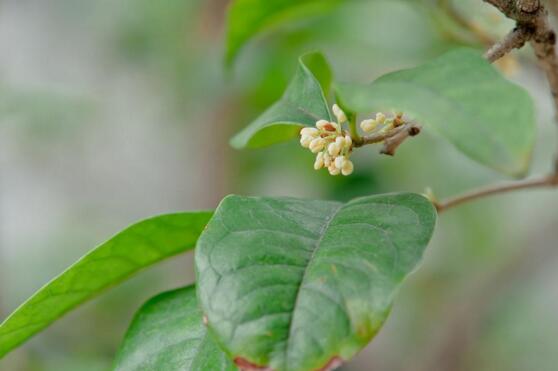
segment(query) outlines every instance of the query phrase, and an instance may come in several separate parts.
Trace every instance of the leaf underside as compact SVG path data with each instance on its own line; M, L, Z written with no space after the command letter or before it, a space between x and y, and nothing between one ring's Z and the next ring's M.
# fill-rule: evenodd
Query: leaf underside
M213 340L202 321L202 313L199 309L194 286L190 286L157 295L142 306L136 314L132 323L117 354L113 370L118 371L224 371L231 371L237 369Z
M411 118L439 133L467 156L493 169L512 176L524 176L528 170L535 136L535 124L533 103L528 93L520 87L508 81L476 51L465 49L459 49L448 53L422 66L385 75L368 85L341 84L337 89L337 95L343 101L343 105L357 112L384 111L390 110L403 111Z
M327 62L322 54L314 52L306 54L300 58L298 68L293 79L281 99L274 104L259 117L231 139L231 145L236 148L255 148L267 146L292 139L298 136L302 126L314 126L317 120L323 119L332 120L324 93L328 93L332 78L331 71Z
M49 325L64 314L84 302L92 298L105 289L122 281L138 271L163 259L193 248L200 234L212 215L212 212L193 212L163 215L142 221L129 227L94 249L60 275L44 286L12 313L0 326L0 358L14 348Z
M402 281L417 265L432 234L437 215L431 203L422 196L414 194L389 194L356 199L345 204L335 202L303 200L290 198L257 198L230 196L224 199L200 239L196 251L197 287L200 304L220 344L240 363L278 371L302 371L323 369L349 359L369 342L380 328L389 313L394 295Z

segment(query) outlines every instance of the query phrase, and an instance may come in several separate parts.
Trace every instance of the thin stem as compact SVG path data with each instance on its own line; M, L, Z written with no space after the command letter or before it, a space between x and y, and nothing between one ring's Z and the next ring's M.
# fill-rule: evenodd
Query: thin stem
M541 65L546 73L554 100L555 110L558 114L558 58L555 47L557 37L548 22L548 13L539 0L483 0L497 8L508 17L516 21L517 27L513 30L500 42L496 44L488 50L485 56L488 61L493 62L500 58L513 49L521 47L529 40ZM558 187L558 159L555 164L554 173L545 177L486 187L471 191L448 199L442 202L433 201L438 211L442 212L465 203L489 196L520 190L550 187Z
M354 142L354 146L358 148L366 145L379 143L384 142L389 139L397 136L404 132L407 133L406 137L415 136L420 133L421 127L414 123L406 123L392 130L385 132L381 132L375 133L371 135L362 137L358 140Z
M358 132L356 122L356 114L351 113L348 118L349 124L349 128L351 137L354 141L358 142L362 139L359 133Z
M456 196L443 201L442 202L434 201L434 204L439 213L468 202L493 195L505 193L520 190L550 187L558 187L558 174L553 174L545 177L491 186L470 191L461 195Z
M517 27L509 33L506 36L503 40L493 45L485 54L485 57L491 64L504 56L514 49L518 49L524 46L527 41L529 41L533 34L532 30L528 28L524 27Z

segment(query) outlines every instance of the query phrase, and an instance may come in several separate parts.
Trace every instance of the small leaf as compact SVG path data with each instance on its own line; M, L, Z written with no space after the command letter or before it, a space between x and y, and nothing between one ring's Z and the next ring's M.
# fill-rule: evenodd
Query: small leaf
M193 212L189 213L179 213L159 216L142 221L129 227L94 249L61 274L43 287L11 314L0 326L0 358L33 335L39 332L64 314L83 302L92 298L108 287L116 285L138 271L163 259L193 248L199 236L212 214L211 212Z
M212 371L231 371L237 369L213 340L202 321L202 313L199 309L194 286L184 288L160 294L150 300L137 312L120 348L117 354L114 367L114 371Z
M290 83L282 98L273 105L258 118L234 137L231 141L231 145L236 148L258 148L289 140L298 136L302 126L313 126L319 119L331 119L324 92L329 90L332 78L328 64L321 53L309 53L300 58L298 68L294 78Z
M422 66L385 75L369 85L355 85L345 84L340 86L337 93L345 105L358 112L394 110L402 111L443 136L465 154L478 162L503 173L516 176L523 176L528 169L535 136L534 108L532 100L525 90L506 80L485 60L476 51L461 49L449 53Z
M432 234L436 218L435 208L425 197L413 194L391 194L359 198L344 204L335 202L303 200L290 198L257 198L230 196L224 199L199 240L195 254L198 277L198 295L202 309L208 318L209 325L227 351L240 364L249 364L278 371L295 371L316 370L350 359L374 337L388 315L397 289L405 277L415 269Z
M226 60L227 64L231 64L241 48L252 38L256 35L274 28L281 25L326 13L342 2L341 0L232 0L228 14L227 41Z

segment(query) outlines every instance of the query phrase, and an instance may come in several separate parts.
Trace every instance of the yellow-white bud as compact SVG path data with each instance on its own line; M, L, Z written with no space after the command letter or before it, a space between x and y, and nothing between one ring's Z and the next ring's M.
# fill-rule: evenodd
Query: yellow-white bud
M330 143L328 147L328 153L329 155L334 157L338 155L341 150L341 147L336 143L338 142L333 142L335 143Z
M308 148L311 142L314 138L310 136L304 135L302 137L301 135L300 143L304 148Z
M378 122L377 121L372 119L367 119L369 120L363 120L360 125L362 130L366 132L369 132L374 130L378 126Z
M340 149L344 147L345 143L344 141L344 137L340 136L337 136L335 142L337 146L339 146Z
M334 164L336 168L341 170L344 166L344 165L347 160L344 156L339 156L335 158Z
M353 165L352 161L351 161L347 159L344 163L342 168L341 171L344 176L347 176L353 173L354 169L354 165Z
M314 169L317 170L318 170L324 167L324 154L323 152L319 152L316 157L316 159L314 165Z
M324 166L328 167L330 166L332 162L331 157L328 153L324 153L323 158L324 162Z
M345 143L345 147L348 149L350 149L352 145L352 139L350 135L345 135L344 141Z
M385 122L386 118L385 114L381 112L380 112L376 114L376 119L375 119L377 123L383 124Z
M341 173L341 169L340 169L336 167L335 166L333 162L328 168L329 173L334 176L339 175Z
M340 124L346 122L347 120L346 114L344 112L337 104L334 104L332 108L332 110L337 119Z
M307 136L314 137L314 138L319 136L319 131L317 128L309 127L305 127L300 131L301 136Z
M322 151L324 148L326 143L324 139L322 138L316 138L312 140L309 145L309 149L314 153L316 153Z

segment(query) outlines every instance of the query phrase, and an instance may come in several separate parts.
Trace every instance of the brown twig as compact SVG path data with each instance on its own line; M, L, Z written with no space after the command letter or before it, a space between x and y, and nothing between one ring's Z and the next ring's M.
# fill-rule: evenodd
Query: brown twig
M555 47L556 41L556 36L549 24L548 17L548 12L540 0L483 0L493 5L509 18L516 21L518 30L528 30L531 34L530 41L539 62L546 74L553 97L556 113L558 113L558 58Z
M434 204L439 213L443 212L449 209L460 205L464 203L486 197L492 195L527 189L551 187L558 187L558 174L553 174L545 177L497 185L490 186L474 190L448 199L442 202L434 201Z
M380 153L392 156L394 155L397 148L408 138L418 135L421 131L422 127L414 122L408 122L391 130L384 133L380 132L368 136L364 136L355 141L354 145L356 148L371 144L384 143L384 145L380 152Z
M533 33L531 28L523 27L518 26L505 36L505 38L499 42L494 44L485 54L484 56L491 64L504 56L514 49L518 49L524 46L526 42L532 39Z
M540 63L546 74L552 93L556 112L558 118L558 58L555 47L556 37L548 22L548 12L539 0L483 0L497 8L508 17L515 20L517 25L515 29L511 32L500 42L496 44L488 50L485 56L488 61L493 62L500 58L513 49L523 46L529 40ZM439 213L458 205L492 195L519 190L549 187L558 187L558 158L555 163L555 168L553 174L541 178L485 187L449 199L443 202L433 201Z
M407 138L416 136L416 135L420 134L421 130L422 130L421 126L415 124L411 124L404 130L403 130L389 138L384 141L384 145L380 152L380 153L385 155L394 156L396 151L399 147Z

